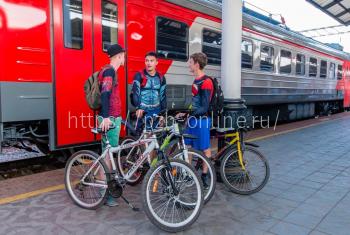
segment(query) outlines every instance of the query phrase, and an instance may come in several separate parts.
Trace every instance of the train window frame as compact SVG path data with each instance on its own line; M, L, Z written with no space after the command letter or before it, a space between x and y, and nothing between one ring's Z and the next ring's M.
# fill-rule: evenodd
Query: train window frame
M330 62L329 64L328 77L332 80L336 79L336 64L334 62ZM332 65L334 66L333 73L331 73L332 71Z
M203 52L205 51L203 50L205 45L204 44L204 32L205 30L210 31L214 33L217 33L221 35L221 44L222 42L222 32L218 31L219 30L214 30L210 28L204 28L206 27L202 28L202 46L201 51L205 54L207 55L208 59L208 65L219 66L221 66L222 60L222 43L220 46L220 63L218 64L214 63L210 63L209 61L209 57L207 53ZM209 45L208 47L210 47ZM215 48L214 46L213 48Z
M344 71L344 69L343 65L339 64L335 67L337 67L336 78L338 80L342 80ZM341 75L339 78L339 66L341 69Z
M107 0L102 0L101 3L101 28L102 36L101 34L102 40L102 51L106 52L108 47L104 48L104 42L103 25L103 11L104 3L108 3L114 5L116 9L116 25L117 23L116 32L116 41L111 41L109 45L115 44L118 43L119 24L118 13L118 4L114 2Z
M285 49L280 49L279 58L279 70L280 74L291 74L292 72L292 51ZM290 53L289 61L290 71L288 72L282 72L281 69L282 55L282 51Z
M306 69L307 62L307 58L305 54L300 53L296 53L295 60L295 75L298 76L303 76L303 77L307 76ZM301 59L299 65L303 65L304 69L304 73L298 73L297 67L298 65L298 56L301 56L299 57L304 58L304 61L303 64ZM302 71L301 69L300 71Z
M266 72L274 73L275 71L275 63L276 65L275 60L276 59L275 52L276 51L274 47L275 46L273 46L269 44L262 43L260 44L260 48L259 65L259 71ZM269 47L273 49L273 53L271 61L272 61L271 66L272 70L263 70L261 66L261 56L262 48L264 47Z
M308 66L309 70L308 72L308 76L313 78L317 78L318 72L318 59L315 57L311 57L310 55L308 62ZM315 65L316 71L315 76L312 76L310 71L311 65L311 59L315 59L316 61L316 67Z
M159 57L157 58L164 60L179 61L183 62L187 62L189 59L189 37L190 39L189 30L189 25L185 22L173 18L165 17L167 16L158 15L155 20L156 27L155 28L156 32L155 37L155 45L156 52L158 55ZM160 55L158 52L158 31L159 33L158 20L160 18L162 18L185 24L186 26L186 32L187 36L186 41L186 59L180 59L168 58L159 56Z
M81 47L77 48L72 46L67 45L66 36L66 27L68 25L70 25L70 29L72 29L72 19L70 18L70 14L67 17L65 8L67 3L70 5L72 0L63 0L62 3L63 25L62 23L63 31L63 42L64 48L68 49L77 50L83 50L84 48L84 13L83 0L81 0ZM68 13L70 13L70 11L69 9Z
M328 64L327 60L322 60L321 58L320 63L320 72L319 77L322 79L327 79L328 65ZM324 64L325 62L325 66Z
M241 56L242 54L242 42L245 41L249 42L250 43L252 48L251 55L251 66L250 68L244 67L242 65L242 55L241 58L241 67L242 69L253 70L254 66L254 45L253 40L246 38L243 37L241 41Z

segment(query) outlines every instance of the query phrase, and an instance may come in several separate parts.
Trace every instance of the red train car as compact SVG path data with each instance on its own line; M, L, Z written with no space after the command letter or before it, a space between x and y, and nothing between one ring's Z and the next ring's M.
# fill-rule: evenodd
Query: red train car
M191 88L192 78L187 68L187 62L190 54L199 51L207 52L209 58L208 73L213 76L220 77L221 47L221 21L220 4L209 3L204 0L67 0L6 0L0 2L0 144L11 145L20 140L29 140L46 147L51 151L93 144L99 139L89 131L94 125L94 114L88 107L84 99L83 85L86 78L109 61L105 53L109 44L118 43L127 49L127 65L118 71L119 84L123 106L123 117L127 116L129 106L127 99L133 75L144 66L144 54L152 50L157 51L160 56L159 69L166 77L169 85L167 91L169 109L185 108L191 102ZM321 107L325 102L341 109L350 105L349 55L297 35L279 26L273 25L245 14L242 47L242 95L250 107L265 105L286 105L288 114L291 110L297 112L300 108L292 108L302 105L301 109L306 111L299 117L307 117L315 114L315 107ZM305 75L312 70L306 66L310 63L304 62L304 82L300 82L299 74L296 74L298 50L308 51L305 59L316 57L316 77ZM283 48L288 49L291 53L287 63L290 74L282 73ZM322 61L326 61L329 80L322 80ZM263 45L271 45L269 52L253 53L263 49ZM271 50L277 52L270 57ZM340 75L340 79L336 79L336 72ZM288 86L284 84L291 84L293 79L294 85ZM276 81L266 82L269 78ZM301 96L297 91L304 91Z

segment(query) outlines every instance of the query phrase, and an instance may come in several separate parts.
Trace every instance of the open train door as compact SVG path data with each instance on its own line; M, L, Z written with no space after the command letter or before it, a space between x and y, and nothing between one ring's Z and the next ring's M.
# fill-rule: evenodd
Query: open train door
M105 52L110 44L117 43L125 46L124 35L124 11L125 5L123 0L53 0L53 11L54 33L53 47L54 53L54 75L55 113L55 132L53 133L55 140L55 149L65 147L88 144L96 142L97 138L90 130L95 124L95 114L88 107L84 97L84 81L95 71L100 70L103 65L110 62ZM125 90L126 82L124 69L118 70L118 79L123 105L126 99ZM123 115L127 111L123 107Z

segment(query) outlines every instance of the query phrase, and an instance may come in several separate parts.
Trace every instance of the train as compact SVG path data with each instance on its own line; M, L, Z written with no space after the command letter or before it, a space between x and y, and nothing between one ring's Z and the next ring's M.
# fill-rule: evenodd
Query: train
M167 78L167 102L170 110L178 110L187 108L191 101L191 86L193 78L189 71L187 63L192 53L201 51L208 55L207 75L220 78L221 52L221 3L207 0L48 0L44 1L32 0L0 0L0 146L14 146L25 140L40 146L40 150L50 152L92 145L98 143L99 137L90 132L90 127L94 126L96 113L90 110L85 102L83 86L85 81L94 71L98 71L109 61L105 53L109 45L118 43L127 49L126 65L118 71L118 79L123 108L122 114L125 119L132 108L128 100L134 74L144 67L144 55L151 50L159 54L158 70ZM350 55L293 31L282 25L248 9L244 9L243 20L241 53L242 57L242 97L253 114L266 115L280 111L280 120L296 120L321 114L342 111L350 108Z

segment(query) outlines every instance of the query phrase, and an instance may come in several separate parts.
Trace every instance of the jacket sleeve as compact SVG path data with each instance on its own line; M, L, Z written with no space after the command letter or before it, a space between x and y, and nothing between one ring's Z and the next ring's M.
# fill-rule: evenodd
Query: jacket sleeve
M103 72L102 79L100 86L101 94L101 110L100 115L104 118L108 118L109 116L110 102L110 98L112 93L113 85L113 80L115 76L115 73L113 69L108 69Z
M141 88L140 90L141 82L142 78L140 73L139 72L135 74L133 82L132 91L133 96L132 94L133 103L135 104L135 108L138 109L140 108L141 100Z
M167 109L167 105L166 88L166 81L165 77L163 77L160 89L160 100L161 112L166 110Z
M191 111L190 115L195 116L202 116L207 115L209 108L211 97L211 96L213 92L213 85L210 79L206 79L202 84L199 92L200 92L199 96L200 94L201 103L200 107L195 110Z

